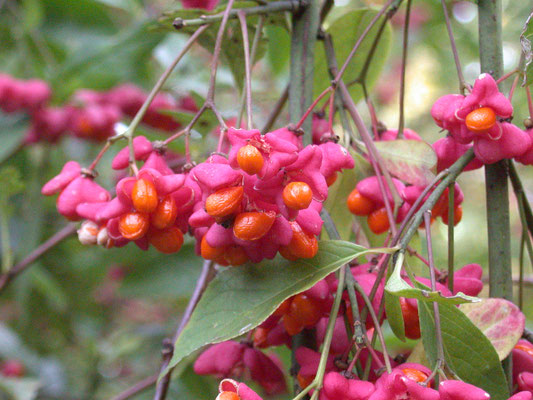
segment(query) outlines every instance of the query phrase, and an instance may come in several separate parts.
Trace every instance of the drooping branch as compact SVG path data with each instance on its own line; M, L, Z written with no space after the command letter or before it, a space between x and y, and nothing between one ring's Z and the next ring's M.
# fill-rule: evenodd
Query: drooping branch
M0 275L0 292L8 285L11 280L31 266L33 262L34 262L51 249L58 244L75 233L76 231L76 223L70 223L39 246L25 258L17 264L12 267L7 273Z

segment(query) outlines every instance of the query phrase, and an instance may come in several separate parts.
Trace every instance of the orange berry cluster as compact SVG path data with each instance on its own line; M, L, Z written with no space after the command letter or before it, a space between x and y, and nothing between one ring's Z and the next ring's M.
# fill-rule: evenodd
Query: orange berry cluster
M178 212L178 208L174 199L170 194L163 197L159 197L155 186L151 181L141 178L136 181L131 192L131 198L134 210L122 215L119 220L118 228L122 236L127 239L135 241L146 237L151 245L161 252L169 254L179 251L183 243L183 234L179 228L173 226L176 220Z

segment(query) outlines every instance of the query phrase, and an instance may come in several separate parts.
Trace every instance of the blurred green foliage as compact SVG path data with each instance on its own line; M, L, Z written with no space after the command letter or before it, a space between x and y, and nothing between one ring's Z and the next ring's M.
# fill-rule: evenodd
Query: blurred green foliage
M26 272L17 277L6 291L0 294L0 359L22 358L30 377L40 381L39 399L108 399L138 381L157 372L160 364L161 341L173 333L200 271L201 261L194 253L194 244L189 239L179 254L170 256L152 251L144 252L131 245L121 249L84 248L74 237L63 242L41 258ZM53 103L61 104L80 88L104 90L121 83L132 82L148 90L186 39L185 34L150 29L164 11L176 8L176 2L168 0L0 0L0 71L21 78L41 78L51 83L54 92ZM10 245L16 263L67 223L55 212L55 199L41 197L40 187L58 172L66 161L72 158L87 166L99 150L100 146L65 137L58 145L38 144L15 153L0 172L2 198L10 194L9 233ZM431 119L429 108L436 97L459 89L439 1L415 2L408 60L406 111L406 126L417 131L429 143L442 135ZM266 27L265 57L255 67L253 77L255 119L257 123L264 121L288 80L289 37L283 23ZM465 196L463 221L456 229L456 266L476 262L486 266L486 240L483 172L466 173L460 180ZM401 51L401 8L393 22L392 52L371 94L379 118L391 128L397 125L398 70ZM479 72L475 3L450 1L455 36L467 80L472 83ZM197 46L180 64L165 89L177 96L194 90L205 96L209 74L209 53ZM235 117L238 111L241 81L235 82L232 72L242 77L243 59L234 48L229 48L219 75L217 101L225 117ZM528 2L504 1L504 54L506 72L517 68L520 56L520 34L529 12ZM216 379L195 376L187 366L181 375L172 381L169 398L214 399L216 391ZM27 127L27 117L0 115L0 162L17 149ZM437 222L433 229L437 264L446 266L446 227ZM512 195L513 267L517 270L520 227L515 199ZM525 92L518 88L514 97L515 123L528 116ZM213 138L193 139L193 156L198 160L214 146ZM114 174L106 167L118 148L103 157L99 171L103 182L113 182ZM532 169L519 168L531 199ZM351 7L366 6L361 0L351 0ZM533 318L532 306L526 302L528 318ZM280 353L285 361L290 357L283 348ZM353 43L346 36L344 44L350 49ZM149 390L137 398L152 398ZM511 86L510 79L503 84L507 92ZM286 116L282 115L279 125L287 123ZM526 298L530 297L532 289L526 288Z

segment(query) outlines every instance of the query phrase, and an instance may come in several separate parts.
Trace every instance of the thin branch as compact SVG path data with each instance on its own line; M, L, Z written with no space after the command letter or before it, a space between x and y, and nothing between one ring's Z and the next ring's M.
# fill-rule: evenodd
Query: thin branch
M129 388L125 390L116 396L111 399L113 400L125 400L130 398L142 392L155 384L159 375L153 375L142 380L138 382Z
M509 163L509 175L514 192L517 198L522 198L522 203L524 207L524 215L527 227L531 235L533 235L533 215L532 211L531 206L526 195L519 175L514 164L511 160Z
M253 68L257 50L262 35L262 31L264 23L265 17L261 15L258 20L253 41L250 53L251 67L249 68ZM239 128L241 127L242 118L245 106L247 103L247 91L243 91L241 95L241 102L237 119L236 127ZM246 78L243 86L246 86L247 80ZM250 73L251 76L251 69ZM250 91L251 94L251 88Z
M449 185L448 198L449 202L448 203L448 285L449 291L453 293L454 287L454 239L455 217L455 181Z
M441 325L439 309L439 306L437 302L433 302L433 307L435 323L435 330L437 349L437 360L436 367L432 374L433 376L428 377L428 382L435 375L439 367L445 363ZM435 269L433 253L431 233L431 210L426 210L424 213L424 218L426 234L428 257L430 265L430 270L431 290L436 292L436 284Z
M273 13L280 12L289 12L296 13L300 11L308 5L308 0L285 0L281 1L277 1L254 7L242 8L246 16L251 15L262 15L267 16ZM185 27L194 26L209 25L223 20L225 12L212 15L204 15L199 18L193 19L188 19L176 18L173 23L174 27L179 30ZM241 9L235 9L230 11L228 18L231 19L235 19L238 17L238 13Z
M167 369L173 353L173 345L187 324L196 306L207 286L214 276L213 262L205 260L202 271L192 295L178 327L175 333L171 343L164 342L163 357L163 361L160 370L160 374ZM156 387L156 392L153 400L165 400L173 368L170 368L166 374L162 376Z
M265 124L261 130L263 134L267 132L272 128L280 114L287 102L288 98L289 89L289 85L287 85L278 100L275 104Z
M447 30L450 41L451 46L458 77L460 86L460 92L464 94L465 89L470 89L466 82L464 78L460 61L451 24L445 0L441 0Z
M12 267L7 273L0 275L0 292L6 287L11 280L24 271L34 262L52 248L76 232L76 224L71 222L39 246L20 262Z
M247 129L252 129L253 124L252 119L252 100L251 77L251 68L250 53L248 33L248 29L245 15L242 9L238 12L238 16L241 28L243 40L244 55L245 67L245 82L246 102L247 124Z
M408 45L409 34L410 16L412 0L407 0L406 10L403 31L403 42L401 64L400 94L399 105L399 117L398 138L402 140L403 136L405 115L405 91L406 69L407 65Z
M211 65L211 72L208 93L206 98L206 102L212 103L214 100L216 77L222 44L223 39L225 30L228 20L230 12L232 9L235 0L229 0L223 15L222 20L217 35Z

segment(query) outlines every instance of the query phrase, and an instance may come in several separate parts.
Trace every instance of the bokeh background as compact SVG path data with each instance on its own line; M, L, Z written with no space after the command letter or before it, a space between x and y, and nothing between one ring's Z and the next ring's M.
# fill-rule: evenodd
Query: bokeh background
M194 254L194 243L189 239L177 255L167 256L152 250L144 252L133 246L108 250L97 247L84 247L73 237L58 245L12 282L7 290L0 294L0 362L15 358L23 363L26 373L14 392L15 399L108 399L141 379L156 373L160 364L162 339L172 335L200 272L202 260ZM133 83L148 91L188 37L184 34L157 29L155 22L163 11L180 8L179 2L167 0L0 0L0 71L21 79L38 78L48 81L53 89L53 104L62 104L81 88L107 90L122 83ZM8 115L0 113L0 168L8 168L1 179L20 182L21 190L10 198L0 185L0 213L9 230L9 243L17 262L68 222L55 212L55 200L40 195L41 186L57 173L65 162L72 159L88 166L102 145L67 136L55 144L37 143L12 154L29 127L26 115ZM457 92L458 83L439 0L413 1L407 70L406 127L413 129L430 143L443 135L433 122L429 113L432 102L443 94ZM459 181L465 193L463 221L456 228L456 267L475 262L487 267L484 176L482 169L463 175ZM285 29L266 28L267 52L253 70L254 117L261 126L288 81L289 37ZM371 93L380 120L390 127L398 125L398 97L403 16L403 6L392 22L391 54L376 54L386 58L384 70ZM466 78L471 84L479 73L476 6L472 1L449 1L453 27ZM196 45L179 65L164 88L178 99L193 92L206 96L210 53ZM519 37L531 7L530 2L506 0L504 4L504 61L506 73L517 68L521 52ZM195 376L188 366L180 376L172 381L169 398L192 399L215 399L217 382L213 379ZM240 95L229 68L224 63L218 72L217 103L225 118L236 117ZM513 268L517 277L521 227L515 198L511 193ZM193 157L198 160L208 153L216 139L206 131L214 128L207 121L202 135L193 135ZM446 226L438 222L433 229L438 266L446 267ZM529 114L524 90L518 86L514 97L515 121L519 126ZM102 182L112 183L116 176L107 166L121 144L105 155L99 168ZM532 167L520 169L529 199L533 196ZM369 1L342 0L335 6L353 8L380 5ZM531 289L526 284L524 312L532 322ZM164 133L142 128L151 138L164 137ZM278 125L288 123L286 114L279 118ZM526 262L526 276L533 276L530 265ZM150 398L154 394L149 390L138 399ZM368 122L366 107L362 103L360 108ZM5 384L0 376L0 399ZM507 92L512 82L510 78L504 85ZM281 358L288 359L286 351L280 350Z

